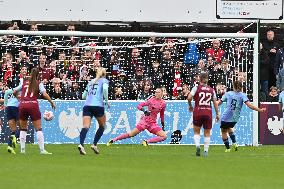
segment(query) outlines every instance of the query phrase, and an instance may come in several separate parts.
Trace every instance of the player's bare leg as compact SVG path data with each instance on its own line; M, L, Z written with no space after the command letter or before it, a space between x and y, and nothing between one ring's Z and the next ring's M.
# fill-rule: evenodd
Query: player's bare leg
M140 133L140 131L136 128L133 129L133 130L128 133L126 133L122 134L115 138L110 140L109 142L108 140L107 146L109 146L115 142L119 140L120 140L133 137Z
M158 136L148 139L149 140L144 140L142 143L143 146L148 146L148 143L154 143L161 142L165 140L166 140L167 137L164 131L162 130L160 131L159 131L156 133L154 133Z

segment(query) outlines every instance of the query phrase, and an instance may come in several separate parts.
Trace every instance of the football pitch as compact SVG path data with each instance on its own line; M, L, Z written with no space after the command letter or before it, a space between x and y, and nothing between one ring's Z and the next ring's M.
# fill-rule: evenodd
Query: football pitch
M89 145L85 146L88 155L83 156L78 154L77 145L46 145L46 149L54 154L52 155L39 155L38 145L27 145L27 149L26 154L18 154L14 155L6 153L6 145L1 143L0 150L0 189L13 189L17 188L26 189L91 189L169 189L178 188L182 189L193 188L213 188L220 189L224 188L235 189L251 189L284 188L284 146L239 147L239 151L236 152L224 153L224 146L210 146L209 157L195 157L195 146L170 145L164 146L159 145L144 147L140 145L113 145L109 147L105 145L99 145L101 154L97 155L92 152Z

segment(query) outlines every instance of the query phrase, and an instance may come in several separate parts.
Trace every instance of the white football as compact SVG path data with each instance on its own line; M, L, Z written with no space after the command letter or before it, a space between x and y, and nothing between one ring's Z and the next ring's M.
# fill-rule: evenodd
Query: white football
M54 115L52 111L45 111L43 115L43 118L47 121L51 121L54 117Z

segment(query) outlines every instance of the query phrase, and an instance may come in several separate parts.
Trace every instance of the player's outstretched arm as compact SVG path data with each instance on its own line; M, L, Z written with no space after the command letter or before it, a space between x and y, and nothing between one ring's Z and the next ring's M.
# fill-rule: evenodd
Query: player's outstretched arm
M139 103L137 107L138 110L143 111L143 113L147 116L151 115L150 114L150 112L143 107L150 105L149 104L149 100L147 100L147 101Z
M51 99L49 95L44 91L42 94L45 99L48 100L51 105L53 109L56 109L56 107L54 103Z
M244 103L251 109L259 112L265 112L266 110L266 108L259 108L255 106L251 103L248 101Z

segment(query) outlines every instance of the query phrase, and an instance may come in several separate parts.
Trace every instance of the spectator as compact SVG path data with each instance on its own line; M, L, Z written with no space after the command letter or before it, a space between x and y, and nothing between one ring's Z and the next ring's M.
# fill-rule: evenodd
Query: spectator
M198 64L200 56L198 46L198 41L196 39L192 38L188 38L188 40L184 56L184 64L185 64L187 68L191 68L196 66Z
M269 68L269 58L267 53L263 48L262 44L260 42L260 52L259 56L260 64L259 62L260 68L260 72L259 72L261 77L260 78L260 83L261 91L262 91L266 94L268 94L268 87L269 73L270 75ZM283 72L283 76L284 78L284 74ZM275 85L278 87L280 86Z
M163 93L163 98L162 96L163 100L172 100L172 96L168 93L166 87L162 86L164 87L161 88Z
M284 68L282 68L279 72L277 76L276 86L280 91L284 90Z
M278 102L279 96L277 87L272 86L270 89L269 96L268 94L267 101L270 102Z
M137 49L136 47L131 50L131 55L130 60L127 61L126 65L123 66L124 71L126 71L127 76L131 78L135 75L135 71L137 68L138 67L143 66L143 62L142 64L140 54L138 47Z
M183 84L182 86L182 90L179 94L179 96L175 99L180 100L187 100L187 97L190 92L190 89L188 85L187 84Z
M221 63L221 61L225 56L225 51L220 48L220 40L216 39L215 38L212 42L212 47L207 49L206 50L207 59L209 58L207 57L212 57L214 61L218 62L216 63Z
M276 54L275 63L274 70L274 74L277 76L279 72L284 66L284 48L279 48Z
M153 87L156 88L162 86L164 84L163 77L164 79L163 72L163 71L158 60L156 60L152 62L152 66L149 71L148 76L151 80L153 84Z
M274 31L270 30L268 30L267 33L266 37L267 37L265 41L262 42L263 47L264 51L268 54L269 60L269 82L268 86L271 87L271 86L275 86L276 80L275 70L275 65L274 65L276 61L276 54L279 48L279 44L278 43L274 38L275 36Z
M61 82L59 78L54 78L52 84L53 84L53 88L49 93L50 97L54 100L55 99L66 99L66 90L61 86Z
M66 95L68 100L82 100L82 90L79 86L79 83L77 81L73 81L72 84L71 90L70 87L68 91L67 89Z
M151 80L144 80L142 85L142 89L138 95L137 101L138 100L144 100L148 99L152 94L153 96L152 90L153 88Z
M42 80L45 84L52 80L54 78L54 74L53 70L49 69L47 68L49 68L46 63L46 56L43 54L42 53L39 57L39 66L38 64L39 72L39 77L41 82Z

